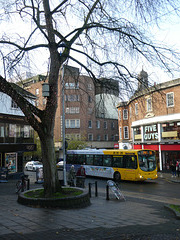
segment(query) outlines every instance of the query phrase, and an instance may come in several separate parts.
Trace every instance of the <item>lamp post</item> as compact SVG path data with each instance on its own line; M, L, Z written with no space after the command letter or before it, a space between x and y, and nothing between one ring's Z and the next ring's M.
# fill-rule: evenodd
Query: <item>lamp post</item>
M63 175L64 183L65 187L67 185L66 172L66 146L65 131L65 108L64 93L65 84L64 79L64 66L63 64L62 73L62 127L63 143Z

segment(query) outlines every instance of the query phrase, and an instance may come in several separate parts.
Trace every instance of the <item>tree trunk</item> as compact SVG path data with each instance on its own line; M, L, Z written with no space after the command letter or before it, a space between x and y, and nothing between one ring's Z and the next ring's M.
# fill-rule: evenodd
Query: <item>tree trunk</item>
M50 135L46 134L41 140L42 156L43 165L44 183L44 188L45 196L48 197L52 196L52 194L61 190L60 182L59 182L57 170L56 165L55 151L54 144L54 140L52 135Z

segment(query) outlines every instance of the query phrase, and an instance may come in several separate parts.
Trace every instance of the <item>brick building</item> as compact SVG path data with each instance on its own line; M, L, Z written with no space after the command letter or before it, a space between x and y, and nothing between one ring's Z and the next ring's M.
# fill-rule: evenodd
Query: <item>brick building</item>
M149 149L152 149L156 151L156 155L159 163L159 169L167 172L170 168L170 162L173 160L180 160L180 98L179 94L180 90L180 79L177 79L155 85L151 87L148 87L148 76L146 72L142 70L139 76L139 83L138 89L132 97L126 102L121 102L117 105L118 111L119 139L119 148Z
M118 142L118 115L116 106L119 100L118 96L119 92L118 83L112 80L104 79L99 80L97 85L90 77L78 74L80 69L66 65L64 67L64 77L62 70L59 77L58 102L58 106L56 114L54 135L55 137L55 146L61 148L62 144L62 116L63 112L62 105L62 81L64 78L65 86L64 94L65 106L65 135L67 139L85 139L89 147L96 148L114 148L114 144ZM42 94L42 86L46 81L46 77L42 75L38 75L23 82L23 87L27 90L36 95L36 106L42 109L45 107L46 99ZM104 84L105 82L109 81L109 85L112 89L105 90Z

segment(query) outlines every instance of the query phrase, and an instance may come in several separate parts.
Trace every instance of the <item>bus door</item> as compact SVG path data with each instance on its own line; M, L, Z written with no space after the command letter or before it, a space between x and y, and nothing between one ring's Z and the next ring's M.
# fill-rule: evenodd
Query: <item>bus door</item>
M125 176L124 162L123 155L122 156L118 155L119 156L113 156L113 162L112 164L114 172L119 172L122 180L124 180Z
M136 180L137 170L137 158L134 154L133 156L131 155L124 155L124 180Z

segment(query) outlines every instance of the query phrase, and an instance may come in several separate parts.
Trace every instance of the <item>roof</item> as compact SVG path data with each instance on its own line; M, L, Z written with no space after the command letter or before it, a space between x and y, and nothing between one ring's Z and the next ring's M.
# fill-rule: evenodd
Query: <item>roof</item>
M14 83L10 83L13 88L20 94L25 97L32 99L36 99L37 97L31 93L22 88L16 84Z
M155 84L155 85L144 89L139 91L136 91L134 95L129 99L130 100L126 102L122 102L118 103L117 108L119 107L126 106L132 101L144 95L151 94L151 93L160 91L166 89L178 86L179 84L180 86L180 78L173 80L157 84Z

